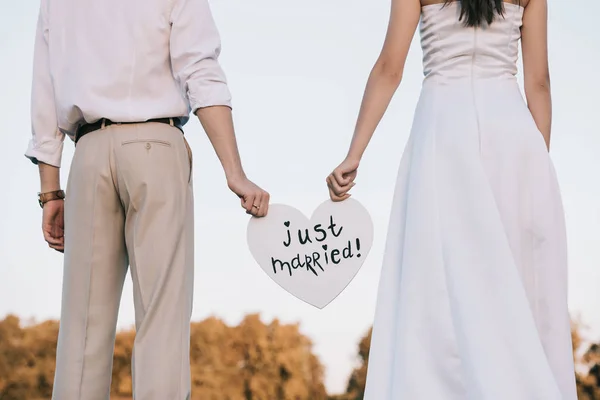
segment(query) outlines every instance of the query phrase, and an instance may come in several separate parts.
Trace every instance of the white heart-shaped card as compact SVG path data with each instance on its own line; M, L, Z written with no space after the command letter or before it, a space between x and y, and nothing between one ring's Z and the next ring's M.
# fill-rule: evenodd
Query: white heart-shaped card
M315 210L310 220L301 212L293 207L281 204L270 205L268 215L263 218L252 218L248 224L247 237L249 248L254 258L269 277L292 295L318 308L322 309L338 296L348 285L361 268L371 248L373 240L373 223L368 211L356 200L350 198L342 202L325 201Z

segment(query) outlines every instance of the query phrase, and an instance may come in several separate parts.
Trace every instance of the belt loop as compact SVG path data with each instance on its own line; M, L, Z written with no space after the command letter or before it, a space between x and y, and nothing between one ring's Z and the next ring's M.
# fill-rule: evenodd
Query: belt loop
M104 118L102 118L101 129L105 129L106 125L106 119Z
M174 123L173 118L169 118L169 122L171 127L174 127Z

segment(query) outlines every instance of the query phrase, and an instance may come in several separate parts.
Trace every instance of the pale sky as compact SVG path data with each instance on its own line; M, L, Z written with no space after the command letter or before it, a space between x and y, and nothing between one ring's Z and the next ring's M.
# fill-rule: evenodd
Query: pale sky
M271 192L273 202L293 205L307 214L328 197L323 179L346 153L367 76L381 47L389 12L389 0L305 0L296 2L276 0L212 0L212 7L223 41L222 65L226 71L234 98L234 116L244 165L249 177ZM276 317L285 322L300 322L304 333L314 339L315 351L327 368L326 383L331 392L343 391L350 371L355 366L358 341L372 323L382 253L397 170L410 127L422 80L421 55L417 35L406 65L404 79L363 160L353 195L369 209L375 225L375 240L368 259L350 286L325 310L317 310L286 293L262 272L250 255L245 239L248 218L240 208L238 199L228 191L219 163L197 120L186 125L186 135L195 154L196 258L194 321L215 315L234 325L247 313L260 312L266 322ZM590 0L577 1L550 0L550 49L554 112L552 154L563 193L569 239L570 263L570 310L589 325L588 337L600 339L600 131L598 122L600 87L600 32L597 27L600 3ZM0 226L0 318L9 313L38 320L59 317L62 274L62 255L47 248L40 231L41 212L35 197L39 187L37 169L23 155L30 136L29 101L33 43L39 1L35 0L0 0L0 130L4 138L0 153L3 186L0 207L5 213ZM123 328L133 325L134 316L131 285L129 278L123 298L119 324ZM72 143L66 143L63 161L63 183L67 176L73 149Z

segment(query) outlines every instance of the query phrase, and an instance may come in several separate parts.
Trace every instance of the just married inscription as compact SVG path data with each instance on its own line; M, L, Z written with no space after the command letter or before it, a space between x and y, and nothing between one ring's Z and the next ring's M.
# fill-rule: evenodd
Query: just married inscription
M331 264L338 265L345 259L349 259L355 257L360 258L360 239L356 237L353 241L348 239L346 246L341 249L337 248L331 248L326 244L321 244L320 250L316 251L309 249L305 254L297 253L295 257L290 260L281 260L271 256L272 267L275 274L279 271L287 271L291 277L294 271L300 269L304 269L318 276L319 271L325 272L324 266L327 266ZM329 225L324 229L322 224L317 224L313 226L312 230L306 229L293 229L297 234L298 243L303 246L316 242L323 243L330 234L336 238L342 234L343 226L336 227L337 225L334 221L332 214L329 218ZM292 229L290 221L286 221L282 224L286 227L287 238L283 241L283 245L287 248L292 244ZM294 235L294 240L296 239L296 235Z
M269 214L264 218L251 218L248 225L247 238L250 251L262 269L270 278L287 291L298 298L318 308L323 308L345 289L360 269L371 248L373 237L373 224L367 211L356 199L348 199L340 203L324 202L317 208L310 219L293 207L281 204L272 204L269 208Z

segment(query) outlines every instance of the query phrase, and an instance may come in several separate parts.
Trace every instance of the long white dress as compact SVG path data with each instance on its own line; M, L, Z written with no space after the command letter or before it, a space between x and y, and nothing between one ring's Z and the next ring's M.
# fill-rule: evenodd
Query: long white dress
M541 135L521 95L515 75L523 7L506 3L504 15L485 28L467 28L459 20L460 4L423 6L420 26L425 77L410 136L403 155L397 181L381 278L371 346L365 400L576 400L576 395L567 298L567 260L564 216L557 179Z

